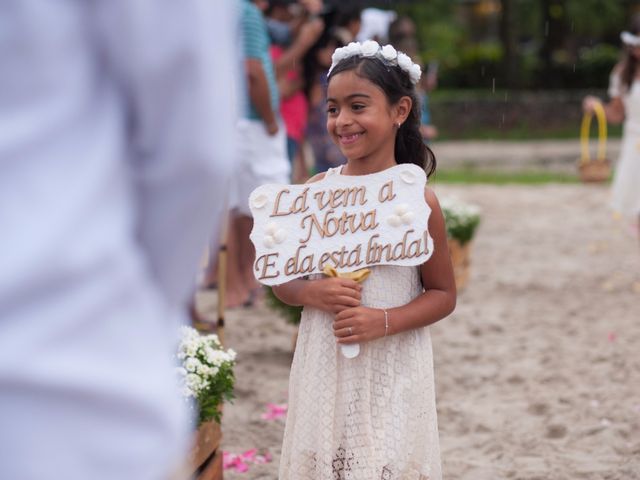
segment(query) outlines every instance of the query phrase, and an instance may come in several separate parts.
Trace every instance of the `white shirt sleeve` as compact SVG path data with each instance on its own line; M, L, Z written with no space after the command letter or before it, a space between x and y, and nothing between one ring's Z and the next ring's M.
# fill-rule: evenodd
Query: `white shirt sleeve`
M131 162L136 184L138 238L153 277L171 307L185 301L195 277L197 265L210 236L217 240L226 202L228 180L233 164L235 118L237 114L236 88L240 84L237 47L233 41L237 36L236 6L233 0L194 0L190 1L160 0L112 0L100 3L97 17L108 60L119 74L122 86L131 106L128 116Z

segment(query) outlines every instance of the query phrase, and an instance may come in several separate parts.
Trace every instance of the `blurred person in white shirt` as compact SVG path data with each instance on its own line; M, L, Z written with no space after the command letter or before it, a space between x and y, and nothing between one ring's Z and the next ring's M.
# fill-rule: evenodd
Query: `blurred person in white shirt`
M191 427L185 403L178 394L173 354L200 253L221 219L233 155L236 71L236 9L234 0L138 0L71 1L0 0L0 297L0 479L128 480L165 479L183 461Z

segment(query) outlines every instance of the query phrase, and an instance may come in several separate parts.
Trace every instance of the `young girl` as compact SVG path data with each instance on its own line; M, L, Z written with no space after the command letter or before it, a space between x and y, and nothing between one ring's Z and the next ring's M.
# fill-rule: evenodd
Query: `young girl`
M456 300L455 284L447 246L444 219L434 192L426 188L424 197L431 209L428 226L435 245L431 258L419 267L375 266L367 280L361 285L349 279L333 278L298 279L274 288L276 295L287 303L304 307L290 378L289 407L282 452L279 480L441 480L441 474L434 387L432 352L428 326L453 312ZM371 40L361 45L354 43L336 51L328 78L327 127L330 135L347 159L345 166L328 171L326 175L363 175L383 171L399 163L415 163L431 174L435 169L435 158L420 136L420 109L414 93L421 70L405 55L388 46L381 48ZM338 345L360 343L360 355L350 359L341 356ZM325 174L319 174L310 181L320 180Z
M609 92L610 100L604 107L607 119L610 123L620 123L624 120L624 129L622 147L615 173L612 189L612 205L615 211L635 223L638 236L640 238L640 165L640 15L636 15L632 18L630 31L621 33L621 39L625 46L625 51L623 60L615 66L610 78ZM593 111L595 103L601 102L597 97L587 96L583 103L584 110L588 112Z

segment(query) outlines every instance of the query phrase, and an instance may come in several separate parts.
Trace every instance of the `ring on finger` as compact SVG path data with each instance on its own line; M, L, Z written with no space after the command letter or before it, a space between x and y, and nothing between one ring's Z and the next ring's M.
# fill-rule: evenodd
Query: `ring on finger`
M350 335L354 334L353 333L352 327L348 327L349 336Z

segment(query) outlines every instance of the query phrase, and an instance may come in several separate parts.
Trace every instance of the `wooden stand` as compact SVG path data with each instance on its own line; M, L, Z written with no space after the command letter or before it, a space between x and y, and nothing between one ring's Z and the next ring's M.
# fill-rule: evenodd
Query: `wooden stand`
M222 453L220 446L222 436L220 426L214 419L201 425L196 433L194 446L190 457L191 473L198 480L223 480Z
M459 291L465 287L468 281L470 272L470 263L471 241L461 245L459 241L455 239L449 238L448 242L450 254L455 276L456 286Z

